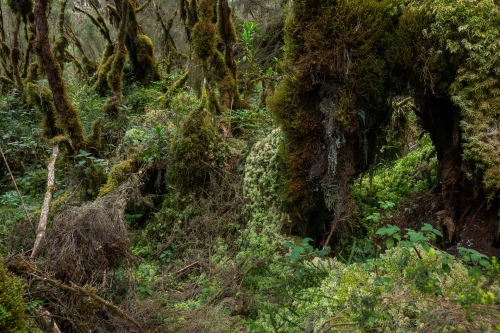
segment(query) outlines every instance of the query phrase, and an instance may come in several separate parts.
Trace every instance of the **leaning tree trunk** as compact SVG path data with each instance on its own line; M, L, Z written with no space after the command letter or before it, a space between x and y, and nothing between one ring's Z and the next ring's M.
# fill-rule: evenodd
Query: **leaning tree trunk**
M86 148L83 135L83 131L78 112L71 103L68 96L66 87L62 77L61 69L51 50L49 39L49 29L47 16L48 0L35 0L34 12L36 31L36 36L34 49L40 61L43 70L47 77L52 94L57 118L56 126L64 130L76 151Z

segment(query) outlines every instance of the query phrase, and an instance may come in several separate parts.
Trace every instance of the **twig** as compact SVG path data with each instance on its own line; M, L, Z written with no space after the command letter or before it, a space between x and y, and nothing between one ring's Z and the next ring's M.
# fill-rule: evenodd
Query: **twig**
M47 167L48 171L47 189L45 195L41 213L40 219L37 230L37 234L32 253L30 258L34 258L37 254L40 244L45 235L47 222L50 209L50 205L55 188L55 165L59 152L59 147L56 143L53 148L51 156Z
M195 262L185 267L174 273L174 274L178 274L181 273L186 270L189 269L189 268L194 266L200 262L198 261Z
M18 195L20 199L20 201L22 205L28 220L32 228L34 228L34 225L31 220L25 204L14 177L7 161L2 148L0 145L0 152L5 163L14 185Z

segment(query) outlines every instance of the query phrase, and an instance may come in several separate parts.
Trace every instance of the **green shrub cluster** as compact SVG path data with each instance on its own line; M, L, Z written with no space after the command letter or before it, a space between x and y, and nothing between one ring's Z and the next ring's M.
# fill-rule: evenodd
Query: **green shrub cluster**
M385 201L389 201L393 203L397 206L410 196L419 191L428 191L437 181L437 172L436 168L437 162L435 150L429 138L427 136L419 143L419 147L402 158L397 160L389 165L381 165L371 173L361 176L351 187L351 191L353 199L356 205L356 213L363 225L364 217L368 216L378 211L379 202ZM374 228L368 226L367 229L370 230Z
M432 248L425 242L429 240L425 232L433 228L429 226L426 230L418 232L409 230L405 240L376 258L363 263L344 264L336 260L318 257L321 253L306 245L295 246L285 267L294 268L284 270L281 289L291 288L295 294L291 301L278 307L268 306L266 311L262 311L256 321L251 323L252 332L271 332L275 331L292 332L420 332L424 331L449 332L495 331L500 329L499 322L500 286L498 276L499 265L497 258L481 261L483 256L472 251L476 258L475 263L471 262L472 255L466 253L463 259L454 258L448 254ZM392 230L401 241L401 235L389 227L379 233L385 235L387 230ZM313 283L304 289L303 281L315 282L321 277L320 283ZM485 275L481 276L481 266L485 267ZM481 265L469 267L479 261Z

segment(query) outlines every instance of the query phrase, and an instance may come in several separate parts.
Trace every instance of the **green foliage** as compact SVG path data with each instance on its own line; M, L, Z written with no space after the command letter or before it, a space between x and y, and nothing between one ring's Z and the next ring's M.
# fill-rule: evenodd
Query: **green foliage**
M398 160L388 165L383 165L356 180L351 187L351 191L356 207L356 213L360 219L378 212L379 202L384 201L389 201L393 203L398 207L406 198L419 191L427 191L437 182L437 172L436 168L437 160L435 155L435 151L428 137L420 142L420 147ZM372 229L372 227L367 226L368 231Z
M415 332L430 329L434 331L467 331L494 330L500 318L496 309L500 301L500 289L498 275L487 285L485 278L474 275L475 267L469 268L459 259L430 247L428 243L440 235L439 231L426 224L419 232L408 230L407 235L402 235L398 227L389 225L378 230L377 234L386 240L393 239L398 244L383 242L391 247L382 254L364 263L344 264L319 257L314 259L312 248L304 243L299 247L286 243L301 256L295 255L300 265L287 273L287 278L283 280L281 290L289 289L289 302L277 308L268 303L267 311L262 311L257 320L250 325L254 332L307 332L343 331L348 328L354 331L399 332ZM295 282L317 281L308 285ZM493 257L490 264L498 262Z
M2 263L0 263L0 331L7 333L20 333L25 332L27 322L24 314L26 306L23 301L23 296L24 288L21 279L13 276L6 269Z
M219 168L223 167L230 153L229 146L221 137L213 123L211 115L204 106L206 100L202 100L201 106L193 110L189 113L183 121L180 127L180 131L172 143L171 148L172 164L169 172L173 177L177 184L181 185L185 188L192 189L196 186L202 186L208 179L211 168Z

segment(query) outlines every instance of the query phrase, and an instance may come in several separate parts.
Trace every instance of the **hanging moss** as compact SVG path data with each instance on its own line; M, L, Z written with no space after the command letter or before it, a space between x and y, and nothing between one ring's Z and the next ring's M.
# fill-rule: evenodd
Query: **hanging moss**
M214 17L214 11L215 5L213 0L198 0L197 5L197 12L199 21L206 21L211 22Z
M226 44L230 44L237 41L237 36L235 27L232 21L232 8L227 5L227 0L218 0L217 9L217 32L222 41Z
M58 18L58 32L59 36L52 47L52 51L59 64L62 71L64 68L64 64L66 60L66 48L68 47L69 43L65 35L64 25L65 19L65 12L67 0L61 2Z
M183 20L187 37L188 41L192 41L192 29L197 22L198 22L197 5L197 1L195 0L184 0L185 6L184 5L185 14L181 13L181 18L183 18Z
M142 77L135 76L137 77L141 83L146 83L150 80L155 81L161 81L161 76L156 61L154 47L152 42L150 38L144 34L138 34L135 41L135 47L137 48L136 55L136 65L142 69L140 76ZM142 80L140 79L144 76L147 81Z
M44 115L42 127L42 135L49 141L63 132L57 127L56 121L57 113L53 103L52 94L49 88L42 88L41 91L38 84L31 82L27 82L23 94L25 95L25 99L28 105L35 106L40 113ZM37 67L38 66L30 66L35 72Z

